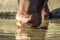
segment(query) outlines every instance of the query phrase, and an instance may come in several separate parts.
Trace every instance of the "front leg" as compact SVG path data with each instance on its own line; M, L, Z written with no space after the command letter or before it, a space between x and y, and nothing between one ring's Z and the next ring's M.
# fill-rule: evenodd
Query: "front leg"
M16 25L17 25L15 34L16 40L21 40L21 35L20 37L21 31L21 25L18 15L16 15Z
M19 17L16 17L16 22L17 26L15 35L16 39L17 40L26 40L31 39L27 36L29 35L26 35L25 31L27 31L24 25L26 23L24 22L20 22L23 21L23 20L20 20ZM26 20L24 20L24 21L25 21Z
M41 12L42 21L40 26L38 27L42 29L47 29L49 21L48 18L49 20L49 10L47 2L46 1L46 5L45 3L44 5Z

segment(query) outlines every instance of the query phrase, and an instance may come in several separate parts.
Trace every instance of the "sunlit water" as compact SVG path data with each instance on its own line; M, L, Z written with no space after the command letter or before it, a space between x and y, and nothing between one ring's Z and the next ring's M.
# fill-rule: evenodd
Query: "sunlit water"
M39 40L60 40L60 19L53 19L49 21L49 26L48 26L48 30L42 30L42 29L34 29L32 31L29 31L29 32L31 36L30 36L31 40L38 40L39 39ZM16 29L16 24L15 24L15 20L12 19L0 19L0 40L17 40L15 39L15 34L14 33L15 33L15 29ZM33 36L38 36L38 37L33 37ZM31 29L30 29L31 30Z

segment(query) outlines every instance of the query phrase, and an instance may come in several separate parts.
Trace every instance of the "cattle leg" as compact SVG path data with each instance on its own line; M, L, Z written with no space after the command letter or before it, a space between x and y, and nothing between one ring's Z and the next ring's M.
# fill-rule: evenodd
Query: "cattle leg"
M40 28L45 29L47 29L49 21L49 11L47 1L45 5L44 3L44 5L41 12L42 22Z

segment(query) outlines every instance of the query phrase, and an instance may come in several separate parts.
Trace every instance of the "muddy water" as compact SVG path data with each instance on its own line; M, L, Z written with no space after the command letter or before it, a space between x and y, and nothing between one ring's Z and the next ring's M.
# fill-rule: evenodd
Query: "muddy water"
M31 40L60 40L60 19L53 19L49 21L49 25L48 30L44 30L38 29L40 30L36 29L32 30L33 31L29 30L29 32L31 36L30 35ZM16 40L14 34L15 36L14 32L15 33L16 26L15 21L16 20L10 19L0 19L0 40ZM39 36L37 37L32 37L34 36Z

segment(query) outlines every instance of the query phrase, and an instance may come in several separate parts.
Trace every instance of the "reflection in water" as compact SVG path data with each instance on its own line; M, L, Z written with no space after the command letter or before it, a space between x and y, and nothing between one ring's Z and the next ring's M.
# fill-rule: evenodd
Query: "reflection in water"
M40 29L32 29L28 28L30 29L25 28L21 28L21 33L19 34L20 36L17 35L16 38L18 40L45 40L46 30Z
M30 29L28 30L28 29L25 30L25 29L23 29L27 33L31 40L60 40L60 19L52 19L52 20L51 19L49 24L48 30L42 30L42 29ZM15 29L16 27L15 26L16 26L15 21L13 19L0 19L0 40L17 40L15 39L15 36L14 36L15 34L11 34L11 33L14 33L15 32ZM8 33L7 35L6 33ZM47 32L46 31L47 31ZM10 34L9 34L10 33ZM6 34L6 35L5 35Z
M45 40L46 30L38 29L22 29L24 33L25 31L25 34L28 34L23 36L28 36L28 38L26 40ZM16 36L10 36L4 35L0 35L0 40L16 40L15 37ZM25 40L24 38L22 39ZM23 33L22 32L22 34L23 34Z

